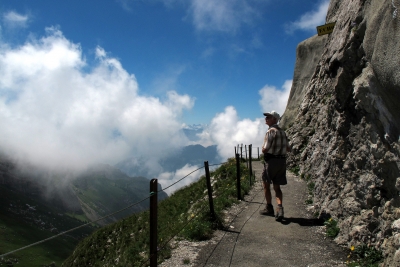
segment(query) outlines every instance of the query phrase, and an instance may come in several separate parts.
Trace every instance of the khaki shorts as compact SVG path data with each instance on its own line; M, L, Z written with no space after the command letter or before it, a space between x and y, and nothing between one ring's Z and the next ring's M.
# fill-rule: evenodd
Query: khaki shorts
M267 182L271 184L281 185L285 185L287 184L286 173L286 158L272 158L265 162L263 171L262 176L263 181Z

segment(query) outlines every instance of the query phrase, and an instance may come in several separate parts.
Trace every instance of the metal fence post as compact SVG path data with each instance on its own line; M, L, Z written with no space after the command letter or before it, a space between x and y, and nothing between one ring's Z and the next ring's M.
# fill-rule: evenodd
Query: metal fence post
M252 184L252 144L250 144L249 147L249 165L250 181L250 187Z
M237 179L237 196L238 200L241 200L241 191L240 176L241 176L240 173L240 161L239 154L236 154L236 163Z
M157 242L158 238L157 225L157 213L158 195L157 197L158 184L157 179L152 179L150 182L150 267L156 267L157 265Z
M212 194L211 177L210 177L208 161L205 161L204 163L206 178L208 192L209 204L210 208L210 212L212 220L215 220L215 214L213 202Z
M249 163L247 159L247 147L245 144L245 157L247 168L249 168Z

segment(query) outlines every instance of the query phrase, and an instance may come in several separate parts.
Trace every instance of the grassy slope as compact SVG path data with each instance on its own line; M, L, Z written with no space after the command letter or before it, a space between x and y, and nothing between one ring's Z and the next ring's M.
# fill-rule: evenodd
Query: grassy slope
M27 195L4 186L0 186L0 255L50 237L56 234L76 227L90 221L83 212L66 212L59 203L44 201L33 195ZM117 211L148 196L149 179L141 177L130 178L118 170L109 166L105 166L101 170L96 169L85 176L73 181L73 187L78 196L101 216ZM3 263L12 258L14 262L19 262L20 266L40 266L54 262L59 266L71 253L80 240L93 232L94 227L87 227L71 232L65 237L61 237L7 256L0 263ZM121 212L114 217L122 218L144 209L148 204ZM57 185L52 185L53 191L57 190ZM57 176L51 182L56 184ZM35 210L28 209L35 206ZM166 197L165 192L162 197Z
M212 221L210 217L208 203L205 178L203 177L198 181L178 191L160 203L158 209L158 226L159 260L161 261L170 255L170 249L167 242L178 233L181 238L200 240L209 238L215 228L222 227L222 210L236 202L236 162L232 159L211 174L216 178L212 189L216 197L213 202L218 220ZM100 229L79 243L73 254L64 262L63 266L140 266L145 263L149 256L149 212L142 212ZM248 171L243 163L241 166L243 183L242 184L242 196L250 189L247 175Z
M78 179L73 182L73 189L78 197L82 201L92 209L96 211L100 216L104 216L119 210L127 206L132 203L135 203L148 196L149 180L141 177L135 177L131 178L126 176L121 178L110 178L100 173L89 174ZM141 210L149 208L147 202L121 212L112 217L119 219L121 219ZM165 192L162 197L163 198L167 197L166 196ZM105 222L111 222L109 219Z
M77 226L83 224L78 220L66 216L60 216L58 210L47 206L41 201L14 191L10 190L4 186L0 186L0 201L2 204L0 207L0 254L6 253L12 251L55 235L55 234ZM54 262L58 265L69 255L78 242L79 239L91 233L93 229L87 227L79 230L69 235L63 236L9 255L4 258L6 260L11 258L18 261L20 266L40 266ZM35 210L30 210L26 204L35 207ZM53 232L49 230L53 229Z

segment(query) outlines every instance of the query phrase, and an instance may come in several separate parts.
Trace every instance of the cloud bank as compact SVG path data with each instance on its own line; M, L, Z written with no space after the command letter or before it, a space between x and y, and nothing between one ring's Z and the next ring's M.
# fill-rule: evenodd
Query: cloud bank
M282 115L285 110L289 96L292 85L292 80L288 80L284 82L284 83L281 89L278 89L274 86L266 85L258 92L261 97L259 103L261 107L263 113L268 112L274 110Z
M185 138L181 130L180 114L186 109L191 109L195 102L189 95L181 95L174 91L168 91L163 102L158 98L141 96L135 76L126 72L118 60L109 56L100 46L96 48L96 66L88 66L80 46L67 40L58 28L48 28L46 36L39 39L31 39L22 45L15 48L3 43L0 48L0 119L2 126L0 130L0 150L24 161L28 161L33 164L49 168L80 168L99 162L115 163L132 155L148 156L153 155L160 155L185 144Z
M297 20L293 22L292 22L285 27L286 32L290 34L297 30L312 31L316 31L317 26L325 24L326 16L330 1L328 0L322 0L324 1L320 2L316 9L311 11L304 14Z

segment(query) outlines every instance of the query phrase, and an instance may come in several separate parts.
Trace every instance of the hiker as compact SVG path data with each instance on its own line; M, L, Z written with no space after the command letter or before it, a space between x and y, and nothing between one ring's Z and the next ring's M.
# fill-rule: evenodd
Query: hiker
M286 173L286 153L290 151L289 143L285 132L278 125L281 116L275 111L264 113L266 123L269 127L264 139L264 142L262 147L262 151L264 155L264 167L262 175L265 196L267 204L265 209L261 210L260 214L274 216L274 209L271 202L272 200L270 188L270 185L273 184L273 188L275 192L277 207L275 218L277 221L281 221L284 216L284 212L282 204L283 196L280 186L287 184Z

